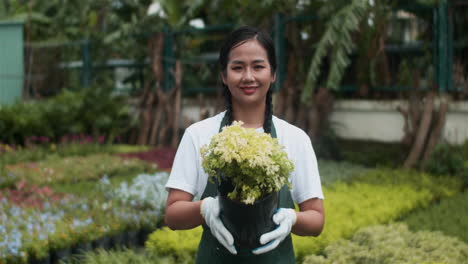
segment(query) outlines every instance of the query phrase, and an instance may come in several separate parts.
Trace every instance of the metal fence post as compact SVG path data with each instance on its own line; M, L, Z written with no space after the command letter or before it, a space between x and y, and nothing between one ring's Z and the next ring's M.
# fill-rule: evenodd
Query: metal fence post
M276 61L277 65L276 76L276 81L273 88L275 92L281 89L285 79L286 71L285 47L285 21L284 14L280 13L276 13L274 17L274 33L273 31L274 38L274 42L276 50Z
M89 40L84 40L81 45L82 55L82 66L81 83L83 87L89 87L91 83L91 76L92 66L90 50L91 49L91 45Z
M440 92L446 92L452 89L453 85L453 78L452 74L453 62L453 40L452 42L453 34L451 24L449 20L448 8L448 4L446 0L442 0L438 4L434 13L434 26L435 30L434 35L435 51L434 56L435 54L436 82Z

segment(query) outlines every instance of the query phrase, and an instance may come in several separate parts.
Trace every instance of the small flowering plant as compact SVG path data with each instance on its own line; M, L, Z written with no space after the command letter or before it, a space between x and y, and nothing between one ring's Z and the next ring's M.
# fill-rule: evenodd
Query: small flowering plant
M270 193L279 191L284 184L288 184L288 178L294 167L292 161L288 158L283 146L278 143L277 139L273 138L268 133L260 133L251 128L246 128L242 127L242 122L235 121L232 126L228 126L223 128L221 133L214 136L209 144L202 147L200 151L202 158L202 165L210 180L230 180L234 188L232 192L228 193L228 198L240 201L245 204L252 204L258 199Z

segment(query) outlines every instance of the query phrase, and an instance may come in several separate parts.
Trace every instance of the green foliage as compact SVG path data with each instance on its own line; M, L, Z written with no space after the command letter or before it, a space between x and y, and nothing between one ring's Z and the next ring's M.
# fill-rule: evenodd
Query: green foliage
M151 252L158 253L165 256L170 256L175 259L179 263L194 263L194 261L203 229L199 226L189 230L180 230L174 231L166 227L157 230L151 234L145 245L146 249Z
M328 184L323 188L325 196L324 204L326 213L326 222L325 229L319 237L300 237L293 234L293 241L297 258L300 262L307 255L320 253L326 246L340 239L350 237L359 229L371 225L387 223L400 219L409 212L417 208L425 207L435 199L455 194L459 189L460 181L453 178L445 178L437 177L412 171L382 169L369 171L359 168L355 168L355 173L350 172L348 177L353 177L353 181L349 183L339 181L332 184ZM201 236L202 228L179 231L172 231L166 227L153 233L148 242L147 247L164 255L168 254L180 259L193 259ZM333 166L333 163L327 164L323 167ZM340 165L344 171L346 165ZM338 176L336 178L345 179Z
M465 140L464 144L462 145L463 151L463 156L465 161L468 161L468 140Z
M384 264L403 263L407 264L426 263L466 263L468 256L468 245L455 238L445 236L437 232L428 232L422 231L414 233L409 231L405 225L399 224L394 224L386 226L379 226L364 228L359 231L353 236L351 240L340 240L330 245L325 249L324 253L326 257L320 256L308 256L302 264L322 264L343 263L356 264L367 263Z
M342 162L339 162L327 160L319 160L318 164L320 175L322 185L328 186L338 181L351 181L354 176L365 173L371 169L363 167L364 166L354 164L346 161Z
M452 178L442 178L412 171L380 169L381 170L373 170L355 177L352 183L348 184L340 182L324 188L326 219L325 229L318 238L306 237L301 237L293 235L293 239L296 255L300 259L309 254L318 254L329 244L340 239L349 237L360 228L372 225L387 223L401 218L412 210L426 206L432 201L439 198L453 195L460 189L460 181Z
M452 146L446 143L444 144L439 144L435 149L428 161L425 165L425 170L430 173L436 175L449 175L462 178L464 180L464 184L468 186L468 170L465 166L464 161L464 156L463 149L458 146Z
M27 148L21 148L14 150L7 151L0 155L0 164L6 165L7 164L14 164L24 162L33 162L45 160L52 158L79 156L83 156L100 153L112 154L121 153L128 153L149 150L149 147L145 146L118 144L108 144L86 143L66 143L57 145L53 144L46 146L45 144Z
M113 176L117 174L134 174L154 171L156 166L137 159L126 159L106 154L95 154L83 157L56 158L34 163L21 163L13 165L7 165L5 169L7 174L12 174L18 180L24 179L30 183L40 185L46 185L52 183L72 183L90 180L96 180L104 175Z
M395 168L400 167L403 162L406 155L406 149L401 144L376 142L370 141L352 140L340 140L339 144L342 149L341 151L343 159L352 163L359 164L369 167L386 167Z
M362 20L369 7L368 1L362 0L355 0L343 6L341 4L325 5L320 12L326 16L329 16L325 28L324 32L317 46L308 71L306 81L301 96L301 101L304 103L309 102L317 83L323 60L329 53L330 48L330 68L326 84L324 86L327 88L334 89L338 88L344 73L345 68L350 64L349 55L355 47L354 43L350 34L359 28L360 21Z
M23 103L19 102L10 106L0 108L0 141L5 143L14 144L24 144L30 137L37 136L45 136L55 141L66 135L73 134L85 134L94 136L96 138L100 136L106 136L108 142L112 142L115 137L125 132L136 123L135 119L131 117L129 105L125 103L125 98L112 95L110 90L106 88L91 87L77 92L71 92L66 90L51 99L29 103Z
M169 257L162 257L156 254L151 253L144 251L135 251L130 249L126 249L119 251L115 250L107 251L100 249L99 250L85 253L85 254L74 257L71 263L74 264L107 264L111 263L116 264L126 264L130 263L137 264L174 264L178 263L173 260Z
M426 230L441 231L447 235L457 237L467 243L468 243L468 233L465 231L468 230L468 189L464 193L460 193L452 197L443 199L438 203L432 206L416 211L405 217L404 222L413 230Z

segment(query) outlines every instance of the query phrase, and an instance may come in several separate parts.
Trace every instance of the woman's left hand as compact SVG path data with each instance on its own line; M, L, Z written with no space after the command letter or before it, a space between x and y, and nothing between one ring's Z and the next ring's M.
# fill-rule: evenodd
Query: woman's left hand
M257 248L252 251L255 254L262 254L270 251L274 249L290 234L291 230L297 219L296 213L294 209L284 208L279 208L277 212L273 216L273 220L278 226L277 228L270 232L263 234L260 238L260 242L263 246Z

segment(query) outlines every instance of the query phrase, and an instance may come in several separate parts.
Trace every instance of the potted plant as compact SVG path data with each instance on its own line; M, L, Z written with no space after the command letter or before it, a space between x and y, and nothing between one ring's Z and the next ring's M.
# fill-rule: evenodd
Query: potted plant
M221 210L221 218L225 226L233 234L236 248L254 248L260 246L259 239L262 234L272 230L277 226L271 219L277 208L279 190L285 185L289 185L288 178L294 167L283 148L276 139L265 133L259 133L254 129L242 127L242 122L235 122L232 126L224 127L221 132L213 137L209 145L201 147L202 165L210 180L218 186L218 192Z

